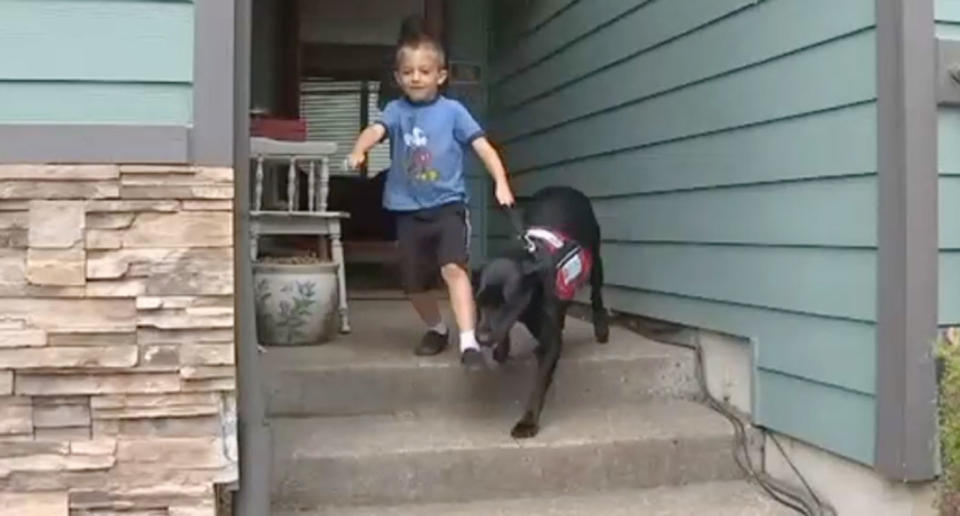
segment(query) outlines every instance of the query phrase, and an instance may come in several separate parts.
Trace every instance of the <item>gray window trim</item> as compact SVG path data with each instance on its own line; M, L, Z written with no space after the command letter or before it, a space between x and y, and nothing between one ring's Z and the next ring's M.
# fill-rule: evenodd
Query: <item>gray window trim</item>
M937 473L937 435L935 366L932 353L937 330L937 222L937 120L935 92L934 0L876 0L877 14L878 171L879 193L878 201L877 394L875 467L883 476L903 481L919 481L933 479Z
M234 93L234 9L236 0L194 1L195 13L193 126L48 124L0 124L0 163L115 163L194 164L212 166L230 166L233 162Z

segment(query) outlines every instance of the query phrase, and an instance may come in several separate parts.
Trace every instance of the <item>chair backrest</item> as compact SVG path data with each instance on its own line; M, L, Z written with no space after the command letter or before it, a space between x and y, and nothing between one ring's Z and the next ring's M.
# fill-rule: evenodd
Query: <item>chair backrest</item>
M308 212L327 212L327 199L329 194L330 158L337 150L337 144L333 142L317 141L282 141L264 137L253 137L251 141L250 158L256 162L253 205L255 213L261 211L264 203L264 167L273 164L287 164L287 211L291 212L296 211L298 195L298 170L303 166L308 177ZM319 190L316 188L319 181Z

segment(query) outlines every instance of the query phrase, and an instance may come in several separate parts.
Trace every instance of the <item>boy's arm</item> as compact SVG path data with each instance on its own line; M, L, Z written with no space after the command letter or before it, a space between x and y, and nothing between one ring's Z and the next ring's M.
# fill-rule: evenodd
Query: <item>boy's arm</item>
M475 151L478 155L493 178L495 183L495 194L500 205L505 206L512 206L515 202L507 177L507 173L497 152L485 137L479 137L473 140L472 145Z
M359 136L351 152L347 158L350 168L355 169L362 165L366 158L367 152L383 138L386 131L384 125L380 123L376 123L367 127Z

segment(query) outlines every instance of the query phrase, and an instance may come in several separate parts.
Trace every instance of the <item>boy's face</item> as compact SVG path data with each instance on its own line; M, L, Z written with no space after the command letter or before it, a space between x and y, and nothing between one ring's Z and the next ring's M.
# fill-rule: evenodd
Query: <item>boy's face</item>
M410 100L418 102L429 101L436 97L439 87L447 80L447 72L441 67L439 57L436 51L428 46L422 45L415 48L407 48L402 51L400 65L395 73L397 82Z

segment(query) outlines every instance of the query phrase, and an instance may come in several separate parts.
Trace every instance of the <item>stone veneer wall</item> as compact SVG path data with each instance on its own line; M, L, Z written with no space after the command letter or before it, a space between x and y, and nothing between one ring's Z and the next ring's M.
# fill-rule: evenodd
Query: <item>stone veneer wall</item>
M233 291L232 169L176 167L0 165L0 516L214 516L214 483L235 481L237 476Z

